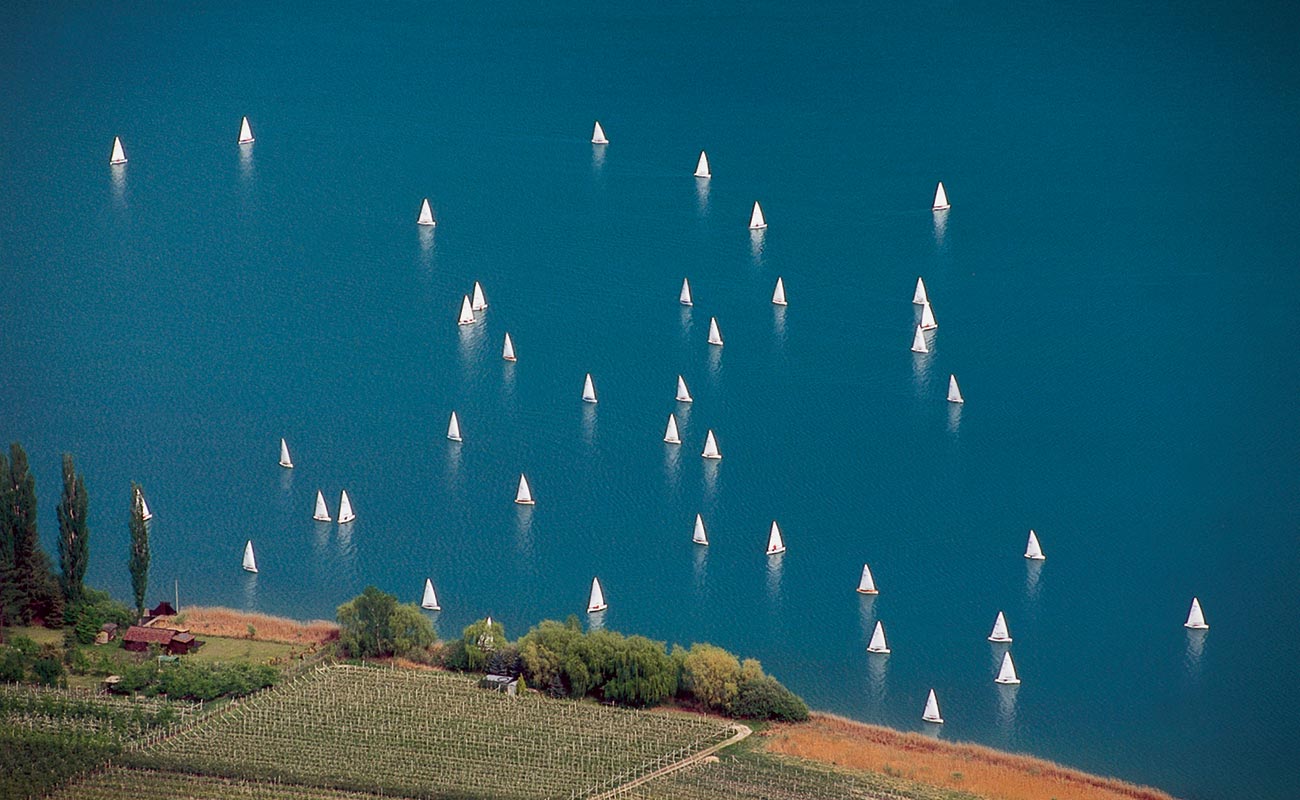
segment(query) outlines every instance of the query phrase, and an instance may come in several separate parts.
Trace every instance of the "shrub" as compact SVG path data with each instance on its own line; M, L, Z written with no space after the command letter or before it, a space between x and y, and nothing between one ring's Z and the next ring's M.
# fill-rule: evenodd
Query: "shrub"
M682 689L707 708L722 711L728 710L736 700L741 682L741 665L737 657L722 648L707 644L694 644L686 654L682 662Z
M26 666L26 660L20 650L11 646L0 647L0 682L21 682L25 676Z
M741 683L735 700L730 709L731 715L736 717L785 721L806 721L810 715L805 702L769 675L761 675Z
M399 604L396 597L370 586L360 595L338 607L337 618L340 625L340 647L344 655L356 658L393 656L405 656L430 646L436 638L436 632L432 623L415 604Z
M59 686L66 674L63 663L58 658L50 656L41 656L32 665L32 672L37 682L42 685L51 686Z

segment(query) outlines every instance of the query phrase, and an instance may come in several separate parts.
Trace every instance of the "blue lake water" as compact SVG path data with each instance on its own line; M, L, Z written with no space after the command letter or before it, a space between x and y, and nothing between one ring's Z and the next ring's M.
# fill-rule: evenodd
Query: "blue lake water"
M1291 798L1300 779L1300 547L1300 382L1296 370L1300 65L1293 8L1174 3L982 8L930 1L883 9L857 3L611 4L541 4L117 4L19 9L0 26L0 203L0 436L26 444L37 472L42 531L53 549L60 452L76 453L92 496L92 581L127 599L128 481L141 481L152 509L153 601L180 587L182 601L320 618L370 583L416 601L426 575L437 584L444 634L490 612L516 636L537 620L582 612L593 574L606 586L605 626L678 642L711 641L755 658L818 708L915 731L927 689L936 687L947 722L939 736L1020 750L1198 798ZM1023 685L1010 691L992 683L1001 651L984 640L998 610L1006 611ZM928 358L911 354L916 276L925 276L939 323ZM359 518L347 529L310 520L318 487L334 511L347 488ZM455 313L477 279L491 302L483 323L458 329ZM894 654L869 659L864 648L876 618L885 621ZM790 550L777 560L762 555L771 519L780 521ZM1213 628L1190 635L1181 624L1196 594ZM864 560L882 588L874 600L853 593ZM954 208L939 217L928 210L936 180L944 181ZM716 430L724 460L705 464L699 455L706 429ZM1039 565L1020 557L1031 526L1049 556ZM511 503L521 470L538 498L532 510ZM772 227L755 238L745 228L756 198ZM255 540L261 574L238 569L244 540ZM440 221L434 233L413 224L425 195ZM943 402L948 373L959 375L966 406ZM690 176L702 148L716 176L702 185ZM707 550L689 540L697 511L710 527ZM113 135L122 136L130 163L107 165ZM696 397L689 408L672 401L679 372ZM584 373L595 376L599 405L579 402ZM443 436L454 408L466 440L453 446ZM790 307L769 303L776 276L784 276ZM720 351L704 342L713 315L727 342ZM674 410L685 444L660 442ZM695 307L676 303L682 277L691 278ZM512 366L499 357L508 330L520 357ZM245 113L258 141L234 144ZM275 465L282 435L298 466ZM588 143L598 117L613 143Z

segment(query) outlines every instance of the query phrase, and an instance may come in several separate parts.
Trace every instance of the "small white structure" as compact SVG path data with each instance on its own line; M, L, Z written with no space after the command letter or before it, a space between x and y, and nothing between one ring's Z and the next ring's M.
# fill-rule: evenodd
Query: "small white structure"
M868 564L864 563L859 584L856 591L861 594L868 595L873 595L878 594L878 590Z
M473 289L471 307L473 311L477 312L485 310L488 306L481 284L476 280Z
M1207 630L1209 627L1206 621L1198 598L1194 597L1184 627L1195 630Z
M255 559L254 550L250 539L248 540L243 553L242 568L246 571L253 573L258 573Z
M924 721L937 724L943 724L944 720L941 716L939 707L935 691L931 688L926 702L922 717Z
M713 431L709 429L706 436L706 440L702 455L704 459L720 460L722 457L715 438Z
M950 374L947 396L947 401L951 403L960 404L964 404L964 399L958 385L955 375Z
M891 652L888 646L882 622L878 620L875 625L872 636L866 650L870 653L883 654L888 654Z
M761 230L766 228L767 226L763 212L758 201L755 201L749 226L749 230Z
M322 491L318 490L316 498L314 514L313 515L313 520L324 522L332 522Z
M995 678L995 683L1006 685L1017 685L1021 683L1016 671L1011 654L1009 651L1004 654L998 675Z
M340 507L338 522L340 524L348 524L356 519L349 497L345 489L341 492Z
M677 386L675 398L677 402L690 403L694 401L689 392L687 385L684 380L683 376L679 375L677 379Z
M505 335L502 356L505 361L513 362L517 361L514 346L510 335L507 331Z
M706 546L709 544L705 527L701 515L697 513L695 520L692 541L697 544Z
M775 286L774 292L772 298L772 303L779 306L786 306L787 304L784 285L782 277L778 277Z
M441 610L431 579L426 578L421 605L422 608L436 611Z
M585 377L582 395L582 401L589 403L596 403L598 402L591 374L587 373Z
M951 206L948 200L943 183L940 181L937 186L932 207L932 211L940 211L949 209Z
M238 144L250 144L255 141L249 123L248 116L243 116L241 124Z
M769 534L769 538L766 550L766 554L770 556L785 552L786 548L784 544L782 534L775 519L772 523Z
M417 225L432 227L436 225L428 198L424 198L422 204L417 221Z
M457 442L463 441L457 415L455 411L451 411L447 433L447 437L450 441Z
M927 331L936 329L938 327L932 307L930 303L926 302L922 307L921 319L920 324L920 328Z
M515 500L515 503L522 505L535 505L528 482L524 474L521 473L520 479Z
M996 618L990 635L987 637L988 641L998 643L1011 643L1012 639L1009 634L1007 623L1003 612L999 611Z
M709 164L706 153L702 150L700 154L694 174L695 178L710 178L711 174Z
M1030 529L1026 549L1024 557L1032 560L1045 560L1045 556L1042 550L1038 539L1034 530Z
M609 607L605 600L602 588L598 578L593 577L587 610L589 614L606 610Z
M925 305L928 301L928 294L922 278L918 277L913 299L911 303L918 305Z
M677 422L673 413L670 413L668 420L663 441L670 444L681 444Z
M601 145L608 144L609 141L599 121L595 121L591 143Z
M915 330L913 343L911 347L912 352L920 354L929 354L929 349L925 337L923 329L918 325Z
M474 324L476 321L469 296L467 294L463 299L458 319L458 325L464 326Z
M711 317L708 338L708 344L716 346L722 346L723 342L718 325L716 321L716 317Z
M147 521L151 520L153 516L144 498L142 491L137 487L135 497L140 506L142 520Z
M280 454L279 465L285 468L293 468L293 465L287 445L286 440L282 437L280 444Z
M127 160L120 138L115 136L110 159L110 164L115 165L127 164Z
M684 306L692 306L693 304L689 282L687 278L684 278L683 281L679 299L680 304Z

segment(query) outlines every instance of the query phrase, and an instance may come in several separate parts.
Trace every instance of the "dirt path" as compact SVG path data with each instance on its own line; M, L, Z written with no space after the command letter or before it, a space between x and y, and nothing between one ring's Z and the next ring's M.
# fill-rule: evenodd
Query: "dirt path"
M737 723L732 726L735 733L727 739L687 758L664 767L621 785L609 791L593 796L590 800L611 800L636 787L655 779L659 778L700 762L724 748L744 740L752 733L752 729L745 725Z

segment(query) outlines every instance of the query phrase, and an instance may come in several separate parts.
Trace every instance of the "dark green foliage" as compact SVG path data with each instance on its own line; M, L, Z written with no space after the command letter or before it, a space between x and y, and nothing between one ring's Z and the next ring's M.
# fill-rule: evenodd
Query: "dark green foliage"
M339 646L344 656L355 658L405 656L427 649L436 639L436 632L432 623L415 604L399 604L396 597L369 585L360 595L338 607L337 620L341 626Z
M70 603L78 601L81 597L84 577L88 564L89 552L88 546L89 530L87 522L88 499L83 476L76 471L74 459L70 454L64 454L62 464L63 492L57 511L60 533L58 549L65 601Z
M484 670L489 673L501 675L518 676L522 673L523 665L518 646L513 643L508 643L493 651L488 658Z
M0 647L0 682L14 683L22 681L25 677L27 661L17 648L10 646Z
M126 694L141 693L147 696L165 694L169 700L210 701L219 697L242 697L272 685L280 679L280 673L277 668L265 665L254 665L241 662L229 664L205 664L186 661L161 665L151 660L128 668L121 673L121 679L112 689L113 693Z
M9 625L25 625L35 621L57 624L62 614L62 593L51 570L48 557L41 547L37 527L37 503L34 478L30 472L27 456L20 443L12 443L8 460L0 454L0 588L0 599L3 603L0 622Z
M99 735L74 732L51 732L6 728L0 724L0 798L39 798L76 776L95 769L120 752L120 746Z
M149 534L146 522L143 517L143 500L140 488L134 481L131 485L131 509L129 522L130 540L130 555L128 565L138 615L144 615L145 597L148 586L148 575L150 563Z
M459 647L454 650L458 664L455 668L463 670L492 672L488 667L489 661L502 646L509 644L503 625L499 622L487 618L479 620L464 628Z
M743 718L764 719L793 722L808 720L809 711L804 701L770 676L761 675L741 682L737 697L730 710L731 716Z
M678 682L676 666L665 650L662 642L655 642L640 636L632 636L623 640L614 654L614 676L605 683L601 691L605 698L622 704L642 707L655 705L676 693Z
M32 665L32 673L37 683L46 686L57 686L61 684L66 673L62 661L56 657L48 655L36 659Z
M114 600L105 592L87 587L83 589L79 600L68 605L64 613L64 624L73 629L80 644L90 644L104 623L115 623L124 630L137 619L130 608Z

